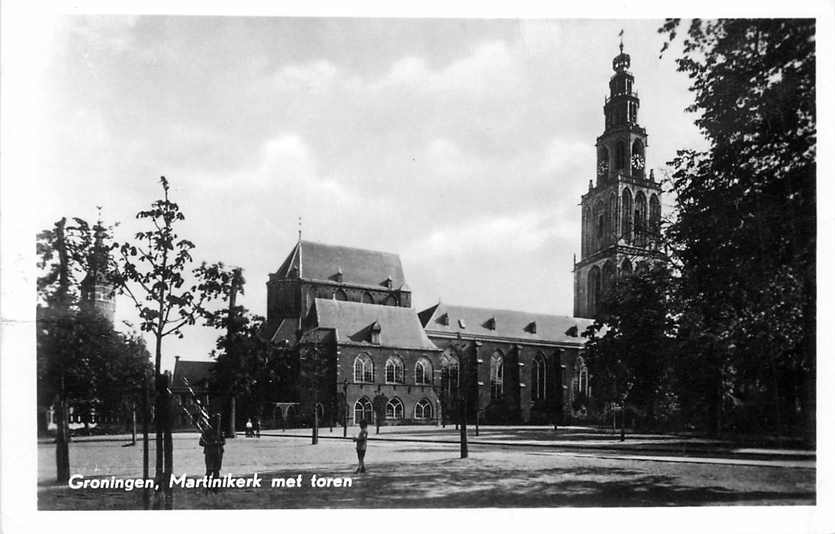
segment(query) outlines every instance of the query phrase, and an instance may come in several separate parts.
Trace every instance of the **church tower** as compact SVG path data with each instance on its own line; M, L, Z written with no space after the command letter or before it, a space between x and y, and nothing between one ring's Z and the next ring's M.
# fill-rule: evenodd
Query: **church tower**
M634 86L634 76L629 70L631 58L624 52L621 40L620 52L612 61L614 73L609 80L609 93L604 102L604 132L597 138L596 181L589 180L588 192L582 196L581 256L574 266L574 315L580 317L594 317L598 314L600 303L607 290L613 286L616 278L648 267L649 263L658 257L656 237L660 229L660 184L656 182L652 172L647 177L646 164L647 132L637 121L640 101Z
M107 276L109 254L104 244L104 238L106 230L102 225L100 219L94 227L94 242L93 249L88 259L88 271L81 285L81 304L96 311L104 317L112 324L114 320L115 310L115 299L114 286Z

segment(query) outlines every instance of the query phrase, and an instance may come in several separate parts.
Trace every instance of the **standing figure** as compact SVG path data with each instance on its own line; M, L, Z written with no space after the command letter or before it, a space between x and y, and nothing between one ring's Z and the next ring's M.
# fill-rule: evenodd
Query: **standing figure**
M220 415L218 414L214 425L206 430L201 436L199 443L204 449L206 472L206 477L220 478L225 441L220 428Z
M260 417L256 416L255 419L254 423L255 437L260 439L261 423Z
M253 424L251 418L248 418L245 425L246 429L245 436L246 437L248 438L253 436Z
M366 470L364 461L367 445L367 440L368 436L367 429L367 422L363 419L360 423L360 431L354 440L356 443L356 448L358 460L358 466L355 472L358 473L365 473Z

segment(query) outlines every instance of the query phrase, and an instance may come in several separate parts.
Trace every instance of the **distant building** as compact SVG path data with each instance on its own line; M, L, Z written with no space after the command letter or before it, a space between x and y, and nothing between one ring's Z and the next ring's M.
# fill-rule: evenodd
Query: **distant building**
M115 316L115 287L108 277L109 254L103 243L104 231L100 220L94 227L94 243L92 251L88 259L88 270L85 277L81 283L81 305L97 311L112 324Z

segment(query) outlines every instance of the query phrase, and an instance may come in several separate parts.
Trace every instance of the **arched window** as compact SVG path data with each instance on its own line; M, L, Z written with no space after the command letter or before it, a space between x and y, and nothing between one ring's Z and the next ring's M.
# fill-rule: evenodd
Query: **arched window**
M422 385L427 385L432 383L432 369L431 364L427 358L420 358L415 365L415 384Z
M616 170L622 170L626 168L626 149L624 143L620 141L616 144L615 155L615 166Z
M374 303L374 299L372 295L368 292L367 291L362 294L361 301L363 303L367 303L372 304Z
M621 230L624 241L629 245L632 241L632 226L631 222L632 214L632 197L630 189L623 189L621 207L622 211Z
M459 379L459 360L449 349L441 356L442 388L449 394L454 396L458 389Z
M366 354L362 354L357 356L354 362L354 383L374 383L374 368L372 359Z
M385 299L383 303L384 305L389 306L398 306L396 298L392 295L389 294Z
M371 423L373 419L373 405L367 397L363 397L356 401L354 408L354 424L358 424L363 421Z
M333 297L336 300L341 301L345 301L349 300L347 295L342 289L338 289L334 294Z
M532 400L537 401L545 400L547 395L547 375L546 362L544 356L540 353L533 358L532 373Z
M504 373L503 364L503 358L500 352L496 352L491 356L490 365L490 376L491 398L493 400L500 400L503 396L503 377Z
M582 357L578 357L575 364L576 372L576 393L583 395L588 396L589 385L588 380L588 370L583 358Z
M583 258L584 257L589 254L590 246L589 247L590 238L589 223L591 216L591 209L587 206L583 208L582 215L582 222L581 220L582 227L581 246Z
M594 206L593 219L594 217L594 240L593 251L599 249L602 243L605 231L605 206L602 201L598 200Z
M649 203L649 230L652 237L654 240L660 233L661 208L657 194L652 194Z
M608 207L607 212L608 212L607 225L608 225L607 232L607 242L617 242L617 231L618 215L617 196L615 192L612 192L609 197Z
M415 416L414 416L416 420L426 420L432 418L432 404L428 399L424 398L417 402L415 406Z
M404 410L403 404L399 398L395 397L388 401L386 408L386 418L391 419L398 420L403 418Z
M402 360L397 356L393 356L387 360L385 365L386 383L393 384L399 384L404 382L404 366Z
M636 266L635 270L636 274L641 274L647 272L648 268L648 265L646 261L639 261Z
M599 267L593 266L589 272L587 282L587 290L588 310L589 314L593 315L597 313L598 307L600 301L601 287L601 276Z
M601 146L598 152L598 166L597 173L599 176L603 176L607 175L609 167L609 151L605 146Z
M608 260L604 265L602 272L602 290L603 294L607 293L613 289L616 273L615 265L612 260Z
M632 274L633 270L633 268L630 260L627 258L622 262L621 269L621 276L628 276Z
M647 206L646 198L643 192L639 191L635 196L634 223L635 241L638 246L642 246L646 245Z

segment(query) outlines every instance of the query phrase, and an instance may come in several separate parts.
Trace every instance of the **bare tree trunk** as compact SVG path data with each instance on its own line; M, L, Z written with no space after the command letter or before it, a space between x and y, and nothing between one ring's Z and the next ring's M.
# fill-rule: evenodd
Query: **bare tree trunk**
M64 483L68 482L70 473L69 454L69 446L68 448L69 437L67 404L65 399L62 394L57 401L57 408L56 412L57 416L56 449L56 462L57 482ZM63 377L62 379L62 390L63 388Z
M230 438L236 438L236 398L234 393L230 393L229 412L229 417L227 429L227 432Z
M58 482L63 483L68 481L70 468L68 443L69 439L68 419L65 382L62 370L59 388L57 411L58 416L56 438L56 470ZM56 242L60 261L58 306L61 314L67 314L69 307L69 272L68 257L65 239L65 229L66 219L62 218L56 225Z
M147 371L143 373L143 380L142 385L143 389L142 394L143 450L143 480L148 480L149 472L149 392ZM148 486L143 487L143 503L146 510L150 508L150 496Z
M131 445L136 446L137 429L136 408L135 401L131 401L131 430L132 436Z

